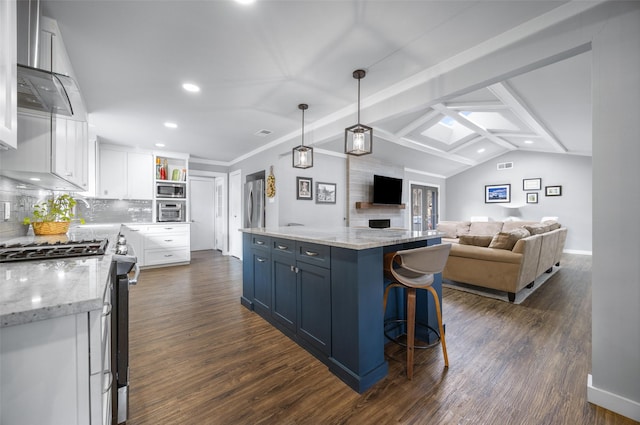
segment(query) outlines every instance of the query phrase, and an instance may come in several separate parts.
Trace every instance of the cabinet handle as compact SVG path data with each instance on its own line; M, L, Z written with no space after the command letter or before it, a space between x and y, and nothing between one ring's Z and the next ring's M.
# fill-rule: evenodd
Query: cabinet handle
M104 388L103 386L103 390L102 393L104 394L110 391L113 383L113 374L111 371L107 370L105 371L103 371L103 375L108 375L109 377L109 383L107 387L108 388Z
M266 258L257 257L257 261L262 263L267 261Z
M164 257L169 258L167 257L171 257L174 255L170 254L165 254Z
M282 250L287 250L288 248L288 246L281 245L277 245L277 249Z
M163 229L168 230L173 230L173 228L171 227L166 227Z
M264 245L264 241L258 240L257 240L254 242L258 245Z
M311 251L305 251L305 255L313 257L314 256L318 256L319 254L319 253Z
M133 232L137 232L141 230L138 229L128 229Z
M103 310L102 317L105 317L110 315L112 310L112 304L109 302L105 302L103 305ZM106 307L106 311L105 309Z
M174 240L169 240L171 239L167 240L163 240L166 242L171 242Z

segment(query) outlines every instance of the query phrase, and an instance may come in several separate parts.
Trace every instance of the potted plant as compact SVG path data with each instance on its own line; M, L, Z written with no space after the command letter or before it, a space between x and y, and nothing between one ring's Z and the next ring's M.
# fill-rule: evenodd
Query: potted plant
M34 205L33 210L32 217L25 217L22 223L27 225L32 224L35 235L48 235L63 234L67 232L70 222L74 217L73 208L77 203L73 197L68 194L63 194ZM84 224L84 219L80 219L80 223Z

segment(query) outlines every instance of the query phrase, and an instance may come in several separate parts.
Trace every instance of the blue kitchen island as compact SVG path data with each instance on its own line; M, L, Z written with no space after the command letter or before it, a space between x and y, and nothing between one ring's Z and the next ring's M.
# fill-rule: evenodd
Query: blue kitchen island
M340 228L324 229L301 226L243 229L243 286L242 305L254 311L320 360L337 376L361 394L387 375L388 365L384 357L385 337L383 331L385 316L382 309L384 287L383 256L388 252L441 243L441 234L435 231L415 232L399 229ZM419 294L416 320L437 329L437 322L433 301ZM404 296L392 297L386 313L387 317L402 316L404 309ZM433 285L441 298L441 279L439 275ZM427 334L422 337L428 340L434 337Z

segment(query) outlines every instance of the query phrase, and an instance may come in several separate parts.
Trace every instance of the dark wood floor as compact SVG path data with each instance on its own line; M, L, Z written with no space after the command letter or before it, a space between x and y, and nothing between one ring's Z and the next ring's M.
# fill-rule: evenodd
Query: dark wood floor
M387 345L386 352L390 369L387 377L361 396L329 372L326 367L260 318L240 305L242 271L240 260L210 251L194 252L192 265L143 271L138 285L131 289L130 318L131 335L130 412L129 425L154 424L391 424L609 424L624 425L637 423L586 402L586 384L591 362L591 257L565 254L561 270L520 306L445 288L443 305L450 367L445 371L440 348L417 351L413 382L405 379L404 354L396 345Z

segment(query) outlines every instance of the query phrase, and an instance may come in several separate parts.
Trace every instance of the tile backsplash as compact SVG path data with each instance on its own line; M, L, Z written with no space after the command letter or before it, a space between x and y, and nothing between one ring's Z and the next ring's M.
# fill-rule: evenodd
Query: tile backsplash
M29 232L29 227L22 224L23 219L31 214L33 206L51 196L53 192L49 190L29 188L17 181L0 176L0 238L10 238L24 236ZM152 222L152 200L120 200L85 198L75 195L77 201L76 216L84 218L87 223L114 223L137 222ZM7 202L9 206L10 216L9 220L4 220Z

